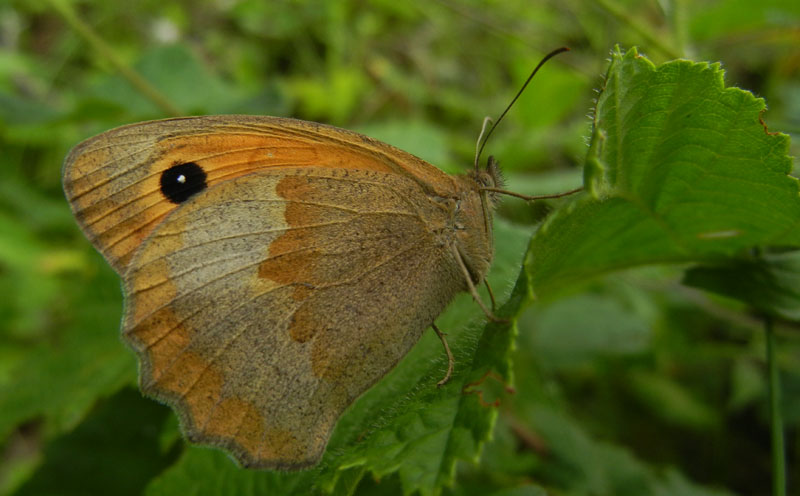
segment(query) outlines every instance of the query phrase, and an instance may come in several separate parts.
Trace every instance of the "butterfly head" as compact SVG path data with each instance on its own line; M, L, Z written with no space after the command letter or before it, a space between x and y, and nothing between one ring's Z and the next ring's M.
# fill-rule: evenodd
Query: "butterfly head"
M498 193L494 191L488 191L482 188L492 188L503 189L505 181L500 168L499 163L493 156L489 156L487 162L486 169L477 171L475 179L478 184L479 189L489 202L491 207L496 206L500 198Z

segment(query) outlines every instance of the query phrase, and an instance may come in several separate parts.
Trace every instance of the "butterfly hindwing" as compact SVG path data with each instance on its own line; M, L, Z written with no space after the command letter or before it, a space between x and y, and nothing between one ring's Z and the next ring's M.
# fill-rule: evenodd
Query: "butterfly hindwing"
M336 420L350 403L396 364L462 286L457 266L436 234L449 222L447 211L423 193L415 180L383 172L311 167L287 168L261 171L208 187L169 214L151 233L131 261L124 277L127 303L122 335L141 358L141 389L176 408L191 440L227 447L245 466L295 468L313 464L320 458Z

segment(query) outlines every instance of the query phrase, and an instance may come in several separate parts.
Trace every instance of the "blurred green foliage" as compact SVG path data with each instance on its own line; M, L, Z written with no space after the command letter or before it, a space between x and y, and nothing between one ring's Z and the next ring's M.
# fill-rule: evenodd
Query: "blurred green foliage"
M680 57L723 62L726 86L738 86L766 99L768 129L793 135L792 155L797 155L800 131L800 5L794 0L530 2L526 0L409 2L241 1L122 2L21 0L0 3L0 413L0 494L170 494L190 490L219 494L219 488L237 488L241 494L308 489L308 483L286 474L245 473L218 452L184 446L172 412L135 392L136 363L117 337L121 300L118 278L78 231L60 189L60 165L68 150L82 139L121 124L168 116L170 111L125 79L113 59L139 74L182 114L243 113L281 115L320 121L361 131L407 150L454 174L469 167L483 116L499 114L543 53L565 44L573 51L547 64L493 137L487 149L501 160L511 190L532 194L562 191L579 184L590 134L590 113L614 44L639 47L655 64ZM430 486L449 494L699 495L768 493L771 481L764 341L759 311L777 314L778 358L782 382L790 486L797 492L800 469L800 352L795 257L777 254L778 264L743 259L693 270L686 283L731 297L715 296L680 283L685 266L648 266L594 278L540 299L521 316L513 362L515 394L486 379L486 399L500 399L495 432L476 463L458 462L452 485L446 476L424 484L407 478L440 473L442 460L419 453L417 470L370 466L376 477L355 469L342 470L319 487L358 494L383 494ZM529 205L508 199L498 215L515 223L499 230L504 242L530 232L557 203ZM400 385L413 364L426 363L435 376L442 364L436 337L427 336L388 381ZM440 323L463 353L474 349L478 334L467 330L461 346L457 336L467 319L458 315L470 300L462 298ZM519 244L510 243L491 282L508 295L516 273L502 268L523 263ZM114 57L98 51L58 12L61 4L97 33ZM359 420L371 422L369 413L353 412L339 437L353 437ZM413 403L435 394L422 386L418 396L399 394ZM217 485L198 489L192 483L213 479ZM392 392L369 392L366 404ZM752 289L768 281L773 292Z

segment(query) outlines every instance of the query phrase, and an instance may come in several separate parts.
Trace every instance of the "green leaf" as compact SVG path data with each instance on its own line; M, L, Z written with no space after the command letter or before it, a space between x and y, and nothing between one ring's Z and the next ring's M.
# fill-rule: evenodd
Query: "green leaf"
M449 149L447 145L446 136L440 128L419 120L393 120L380 123L360 126L356 131L387 143L413 154L451 173L463 173L464 167L449 169L444 168L448 161Z
M107 401L101 402L91 415L72 432L48 443L44 451L44 461L33 475L15 494L19 496L49 494L104 494L112 488L115 495L140 495L147 480L153 477L176 455L175 450L161 451L158 441L159 429L169 412L167 408L142 398L139 392L127 387Z
M456 361L454 374L449 383L441 388L435 387L447 368L447 361L440 342L433 332L427 333L405 358L377 385L365 393L339 421L320 465L310 470L297 473L263 473L240 470L223 454L200 447L189 447L181 459L148 487L148 495L174 494L176 488L196 494L255 494L269 489L277 494L305 494L309 492L330 492L349 495L368 472L381 479L396 473L405 493L436 494L442 486L452 484L456 460L477 460L484 442L488 441L496 416L496 409L482 403L478 394L468 394L462 391L469 383L479 380L491 369L508 384L511 374L509 356L516 330L504 325L482 325L486 319L468 294L461 294L436 323L446 334ZM527 300L527 283L524 273L512 293L509 283L514 277L528 237L527 232L500 221L496 223L497 254L489 279L500 298L512 296L499 313L508 316L516 315Z
M549 218L534 238L526 262L536 293L544 294L560 286L604 272L637 265L698 260L732 255L750 247L761 245L800 246L800 199L797 180L788 175L792 164L787 154L789 141L786 135L767 132L760 120L765 102L738 88L725 88L720 65L679 60L656 66L633 50L623 53L615 51L595 113L593 133L585 167L585 187L592 195L583 195Z
M669 470L663 473L649 466L628 449L614 444L593 439L589 432L571 417L569 412L542 405L527 407L526 413L548 451L539 470L540 478L556 483L556 487L568 488L563 494L580 494L626 496L731 496L730 492L707 488L691 482L675 471Z
M100 273L82 280L74 279L70 290L57 305L71 309L71 320L64 322L58 333L26 351L25 357L9 374L9 380L0 382L0 438L4 438L17 424L34 419L44 420L45 435L57 434L74 428L85 416L98 398L112 394L123 386L134 383L135 364L132 356L119 341L118 325L121 308L119 291L109 295L107 288L118 286L117 278L100 258L99 254L93 254L97 263L106 267Z
M729 401L730 408L734 410L740 410L755 403L765 397L767 393L767 384L762 370L751 360L743 358L736 361L731 368L731 380L730 378L731 391Z
M629 383L631 388L643 405L650 409L652 414L663 419L669 423L699 430L716 428L721 425L720 416L711 406L695 396L685 387L667 377L648 372L638 371L630 374Z
M642 353L650 348L652 336L649 322L627 309L623 308L620 302L609 296L582 294L573 297L560 299L541 309L538 313L535 325L536 332L529 338L532 342L530 346L537 350L542 365L554 369L582 365L598 356L632 354Z
M724 2L709 3L695 2L689 3L685 6L694 11L689 29L697 41L713 39L722 36L736 36L745 33L792 25L796 25L800 20L800 4L792 0L772 0L761 2L754 2L747 0L728 0Z
M800 320L800 252L794 251L777 254L767 254L757 257L734 259L715 266L698 266L687 271L683 280L684 284L709 291L741 301L763 312L790 320Z
M303 113L313 119L338 124L346 122L346 118L352 114L358 105L360 94L367 90L368 82L362 73L349 67L341 67L330 71L326 78L320 78L318 74L311 77L294 79L287 84L288 92L303 104Z
M181 44L157 46L144 53L134 69L162 92L164 96L187 115L193 115L223 112L234 105L239 96L233 88L227 85L203 65L189 48ZM89 101L103 101L112 102L127 110L131 116L147 117L160 116L162 111L121 77L115 75L102 80L92 91Z

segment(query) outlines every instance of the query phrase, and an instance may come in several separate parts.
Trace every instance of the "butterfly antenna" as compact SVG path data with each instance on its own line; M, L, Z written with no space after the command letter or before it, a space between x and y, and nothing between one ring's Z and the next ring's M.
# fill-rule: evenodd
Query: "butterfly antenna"
M524 91L532 79L541 67L550 59L559 54L571 50L567 47L562 47L552 51L543 57L531 73L518 92L497 120L493 124L486 133L484 137L484 131L487 121L485 118L484 122L484 126L479 137L475 159L475 166L477 171L480 156L489 138L494 130L503 119ZM481 142L481 137L485 139Z
M491 117L486 116L484 118L480 133L476 143L475 151L474 166L476 173L479 171L479 159L480 153L483 147L481 145L486 134L489 125L492 121Z

